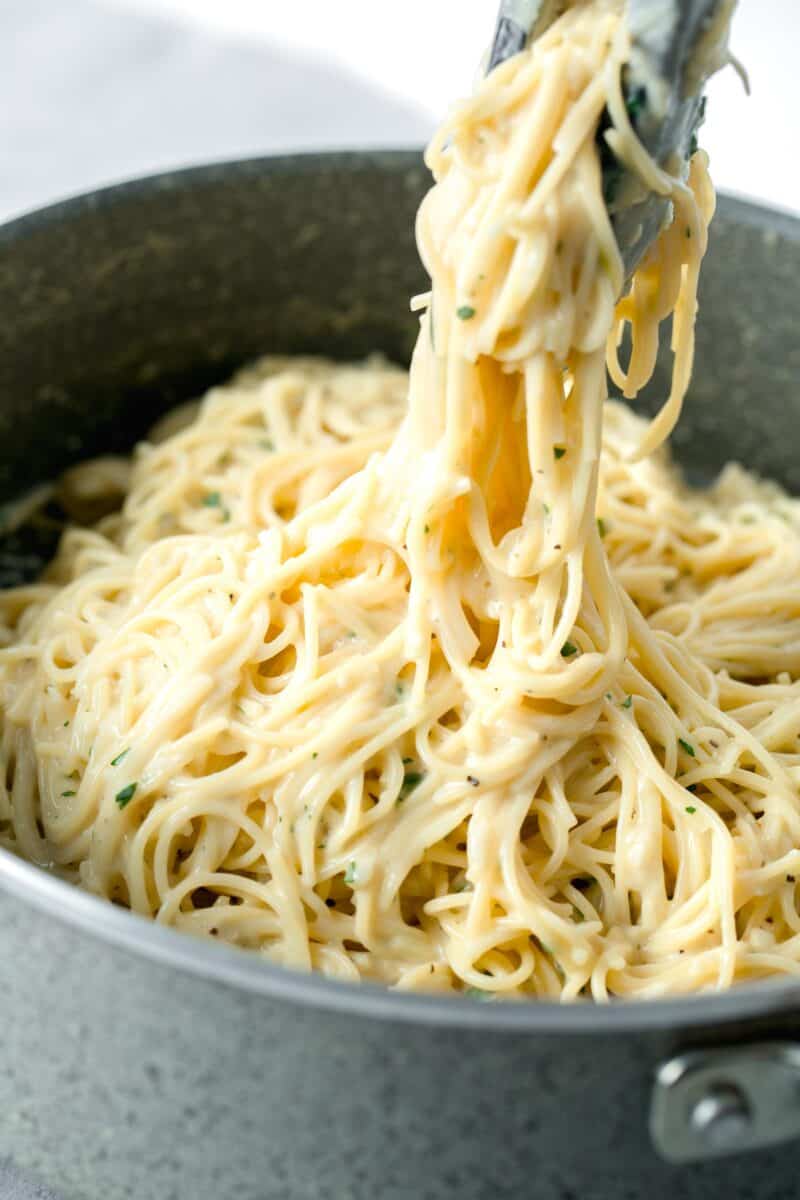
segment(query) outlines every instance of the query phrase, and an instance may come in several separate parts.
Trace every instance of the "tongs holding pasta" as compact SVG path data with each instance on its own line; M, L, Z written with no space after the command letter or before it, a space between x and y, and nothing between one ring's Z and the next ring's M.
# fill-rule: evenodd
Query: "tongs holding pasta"
M706 79L728 59L727 32L735 0L627 0L625 10L630 36L630 59L623 71L622 83L628 115L635 134L656 163L674 173L684 168L696 144L696 134L704 112L703 89ZM641 187L626 187L625 170L601 141L605 197L627 273L631 274L669 215L669 201L655 190L643 192ZM571 5L570 0L502 0L488 66L490 71L544 32Z

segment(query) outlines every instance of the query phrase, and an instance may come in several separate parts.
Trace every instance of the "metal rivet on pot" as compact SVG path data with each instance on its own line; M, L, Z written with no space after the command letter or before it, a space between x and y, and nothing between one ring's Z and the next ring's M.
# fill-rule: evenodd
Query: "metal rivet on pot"
M718 1148L731 1146L749 1130L753 1122L752 1108L744 1091L734 1084L722 1082L711 1086L693 1106L690 1121L695 1131L707 1138L712 1145Z

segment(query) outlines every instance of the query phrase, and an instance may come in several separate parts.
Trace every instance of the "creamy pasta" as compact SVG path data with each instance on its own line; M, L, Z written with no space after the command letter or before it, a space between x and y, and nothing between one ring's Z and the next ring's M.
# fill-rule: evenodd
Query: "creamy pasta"
M377 359L351 366L310 359L266 359L172 418L125 464L106 460L77 469L61 485L68 506L121 490L123 506L95 524L70 527L44 580L4 594L0 673L6 777L0 793L0 832L7 847L98 894L171 926L223 939L289 965L347 979L492 997L640 997L724 987L737 980L799 970L795 874L800 872L800 603L783 582L800 560L800 504L731 466L708 493L687 488L660 447L677 419L691 373L697 280L714 202L702 150L694 154L688 179L651 161L635 136L620 79L630 48L620 2L594 0L573 5L530 49L497 69L442 126L427 155L437 182L420 209L417 237L433 290L415 301L421 329L409 375ZM607 113L607 146L635 178L671 200L672 220L627 287L603 192L596 131ZM672 313L675 366L671 394L650 426L607 397L606 370L630 399L652 375L660 323Z

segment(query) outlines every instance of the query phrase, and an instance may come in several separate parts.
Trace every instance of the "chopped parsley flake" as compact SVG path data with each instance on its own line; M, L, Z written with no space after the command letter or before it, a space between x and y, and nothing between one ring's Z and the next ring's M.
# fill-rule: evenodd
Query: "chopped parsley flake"
M621 707L624 709L631 709L633 703L633 699L632 695L628 695L625 700L621 702Z
M115 758L111 760L111 766L114 767L118 766L126 757L130 753L130 748L126 748L118 754Z
M696 756L695 748L687 741L683 738L679 738L678 741L680 747L686 754L692 757Z
M470 320L475 316L476 312L475 308L469 305L462 305L456 310L456 314L459 319L465 321Z
M202 500L203 507L216 508L220 510L223 521L228 521L230 518L230 511L223 503L221 495L218 491L214 491L205 495Z
M348 865L344 875L344 882L346 885L353 886L356 884L358 871L356 862L352 861Z
M597 527L599 535L601 538L605 537L608 531L608 526L602 517L597 518L597 519Z
M566 455L567 451L566 447L561 445L553 445L553 451L554 457L557 461L561 459Z
M73 797L77 794L75 790L67 790L61 793L61 797Z
M635 125L638 118L647 106L647 92L645 86L638 86L628 96L626 102L626 108L631 122Z
M398 800L402 801L421 784L424 778L424 773L416 771L405 772L399 795Z
M130 802L134 796L137 789L138 784L135 782L129 784L118 792L115 797L115 802L122 811Z
M577 648L571 641L566 641L562 647L560 652L562 657L567 658L571 657L579 652Z
M695 806L686 806L685 812L686 811L689 815L696 813L697 810Z

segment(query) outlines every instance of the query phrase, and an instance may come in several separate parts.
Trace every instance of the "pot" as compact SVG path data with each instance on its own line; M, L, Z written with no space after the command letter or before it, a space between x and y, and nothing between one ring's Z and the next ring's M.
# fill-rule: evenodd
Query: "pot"
M800 982L769 983L697 998L607 1005L493 1004L351 986L285 971L252 954L180 935L97 900L0 851L0 1027L4 1031L0 1080L0 1155L70 1200L606 1200L795 1198L800 1117ZM417 329L405 298L425 286L413 241L413 216L427 180L417 154L381 153L268 159L183 171L105 190L15 221L0 230L0 501L97 451L127 449L161 411L229 375L237 365L264 352L314 352L353 358L377 349L406 361ZM695 383L674 445L690 473L707 477L732 456L800 491L800 465L794 421L800 413L797 279L800 275L800 221L723 197L704 276ZM5 540L0 563L8 579L20 563L20 545ZM666 355L644 406L664 394ZM23 547L24 566L32 570L43 547Z

